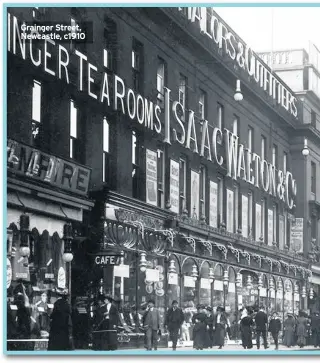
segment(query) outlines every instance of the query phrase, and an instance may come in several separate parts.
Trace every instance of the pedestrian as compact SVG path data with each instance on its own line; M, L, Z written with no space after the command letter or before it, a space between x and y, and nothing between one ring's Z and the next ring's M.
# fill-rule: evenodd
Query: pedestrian
M278 341L279 335L280 330L281 332L281 321L276 311L272 315L272 316L269 323L269 328L268 330L271 334L274 340L275 346L275 350L278 350L279 345Z
M221 349L224 345L225 341L226 329L228 325L228 321L226 316L225 313L225 309L222 307L217 307L217 314L215 318L215 345L217 345L220 347L217 349Z
M252 328L254 324L253 317L252 319L253 310L248 308L245 308L242 312L240 323L240 329L241 335L242 345L244 349L252 349L253 345L252 344Z
M103 313L102 307L104 304L105 296L101 294L98 297L94 307L94 311L92 319L92 349L95 350L103 350L102 346L104 341L103 332L101 332L101 328L100 328L104 318Z
M117 308L111 295L103 295L99 297L104 300L101 306L101 312L103 319L100 325L100 330L103 334L99 337L102 339L102 344L100 346L102 350L112 351L117 350L117 343L118 345L117 336L117 330L119 323L119 316Z
M173 350L176 350L179 333L182 325L185 319L182 311L183 310L178 307L178 303L175 299L174 301L173 299L171 308L168 309L166 316L165 323L165 327L168 329L169 333L170 339L172 342L172 346Z
M160 332L160 315L159 311L155 308L155 304L154 300L149 300L148 303L147 307L142 319L143 325L145 332L145 341L147 350L152 350L152 348L157 351L158 337L158 336Z
M214 328L215 330L214 324L214 320L213 311L212 307L208 306L206 307L207 315L206 321L208 332L208 348L212 348L213 347L214 335Z
M265 309L262 305L259 310L255 316L256 334L256 339L257 349L260 349L260 339L261 335L262 335L264 347L266 349L268 349L267 338L267 332L268 318L266 312L265 314Z
M288 347L290 348L290 347L295 345L295 336L296 320L293 315L291 312L287 313L287 317L284 322L284 331L283 344Z
M320 347L320 317L319 312L315 312L311 318L311 326L312 338L314 347Z
M206 319L207 317L205 311L205 307L202 305L198 305L197 308L197 313L193 315L192 320L193 325L194 323L193 332L193 348L197 350L203 350L206 345L207 330Z
M297 336L297 343L300 348L304 347L306 345L307 331L308 320L306 317L304 312L300 310L297 320L296 332Z
M71 308L67 300L68 296L68 290L66 289L57 288L56 291L58 298L54 304L53 310L50 316L50 330L49 335L48 350L56 350L60 351L69 350L73 350L72 324L71 313Z

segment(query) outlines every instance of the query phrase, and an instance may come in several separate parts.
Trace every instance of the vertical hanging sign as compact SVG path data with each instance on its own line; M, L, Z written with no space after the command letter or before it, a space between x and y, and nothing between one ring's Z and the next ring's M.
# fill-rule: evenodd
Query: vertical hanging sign
M190 215L192 218L199 219L200 215L199 214L199 201L200 203L199 194L199 180L200 178L199 173L195 172L196 171L191 170L191 196Z
M303 218L296 218L292 220L290 228L290 249L295 252L298 253L302 253L303 251Z
M157 153L151 150L147 149L146 150L146 201L148 204L157 205Z
M242 232L242 236L247 238L248 236L248 197L244 195L242 195L242 227L241 225Z
M171 159L170 162L170 199L171 211L177 213L179 213L179 163Z
M268 245L272 246L274 238L273 239L274 234L273 217L273 211L272 209L268 209Z
M234 192L231 190L227 189L227 231L233 233L234 231Z
M210 181L210 210L209 221L209 225L216 228L218 227L218 212L217 214L218 208L218 186L216 182Z

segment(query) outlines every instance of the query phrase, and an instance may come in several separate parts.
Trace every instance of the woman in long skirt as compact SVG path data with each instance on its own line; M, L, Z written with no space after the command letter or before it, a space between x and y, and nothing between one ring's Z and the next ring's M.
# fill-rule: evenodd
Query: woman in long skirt
M306 314L301 311L300 310L299 315L297 321L296 333L297 335L297 343L300 348L304 347L306 344L306 340L308 332L307 330L308 320L305 315Z
M192 322L195 324L193 330L193 347L197 350L203 350L203 348L205 348L207 337L206 313L204 311L204 306L200 305L202 306L198 306L198 311L192 318Z
M254 324L253 318L252 317L252 313L254 313L250 310L244 309L243 313L241 317L240 326L242 345L244 349L252 349L253 345L252 344L252 328Z
M222 307L218 307L217 309L217 313L215 321L215 345L218 345L220 350L224 346L226 331L227 326L228 322L225 313L224 314L225 309Z
M296 325L295 319L291 313L289 313L288 312L287 317L284 322L284 335L283 344L288 347L294 346L295 342L295 336L294 338L295 333L295 329Z

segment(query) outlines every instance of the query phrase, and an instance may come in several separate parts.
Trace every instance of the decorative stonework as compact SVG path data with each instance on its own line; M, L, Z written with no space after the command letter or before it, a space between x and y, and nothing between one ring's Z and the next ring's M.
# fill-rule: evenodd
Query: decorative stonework
M140 222L143 224L144 228L150 228L158 230L163 229L164 222L160 219L144 215L139 212L130 211L119 208L120 209L115 209L115 215L118 221L121 222Z

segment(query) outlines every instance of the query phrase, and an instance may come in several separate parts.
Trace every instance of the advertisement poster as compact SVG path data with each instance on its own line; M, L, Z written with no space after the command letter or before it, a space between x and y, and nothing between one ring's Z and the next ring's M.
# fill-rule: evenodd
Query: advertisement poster
M196 171L191 170L191 208L190 215L192 218L199 219L200 215L199 214L199 201L200 203L199 194L199 181L200 177L199 173L195 172Z
M248 236L248 197L244 195L242 195L242 228L241 226L242 232L242 236L247 238Z
M234 192L231 190L227 189L227 224L226 222L228 232L234 232Z
M157 205L157 153L151 150L147 149L146 150L146 201L148 204Z
M262 219L261 210L261 205L257 203L256 204L256 223L255 240L258 241L259 241L262 234L261 223Z
M179 213L179 163L171 159L170 162L170 198L171 210L172 212Z
M290 235L290 245L291 250L297 253L302 253L303 251L303 218L296 218L291 222Z
M210 181L210 210L209 221L209 225L215 228L219 227L218 226L218 184L212 181Z
M274 233L273 228L274 230L273 223L273 211L272 209L268 209L268 245L272 246L274 238L273 237Z

